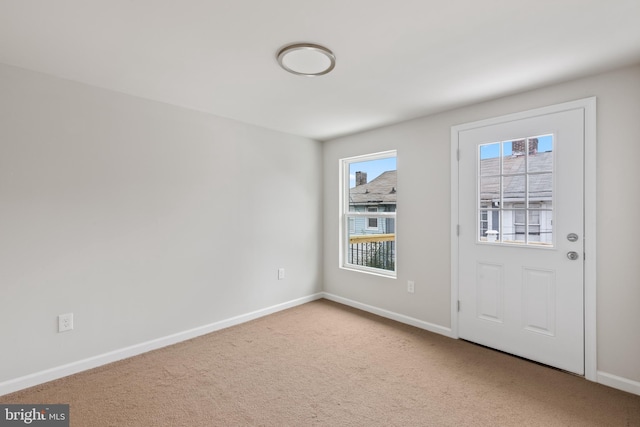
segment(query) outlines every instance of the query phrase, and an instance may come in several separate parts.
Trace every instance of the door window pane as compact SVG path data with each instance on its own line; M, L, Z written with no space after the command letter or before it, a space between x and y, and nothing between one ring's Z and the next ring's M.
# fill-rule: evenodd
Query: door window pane
M526 227L525 218L525 210L501 210L502 224L502 229L500 243L521 244L525 243L525 231Z
M526 189L525 184L525 175L518 175L514 176L505 176L503 179L503 203L524 203L525 199L525 194Z
M498 175L498 177L480 177L480 186L481 190L479 203L480 202L481 206L493 207L495 204L499 204L500 200L500 185L501 179Z
M553 199L553 173L539 173L537 174L528 174L528 184L527 188L529 207L539 207L541 203L548 204L549 208L551 207L551 203Z
M500 228L499 219L499 211L494 209L480 209L479 226L479 241L494 242L498 241Z
M501 156L500 151L500 143L492 143L490 144L484 144L480 146L479 153L480 160L479 175L482 176L500 176L500 160Z
M546 135L534 138L529 138L530 150L527 167L529 173L546 172L552 172L554 167L553 160L553 135Z
M508 141L503 143L502 172L504 175L519 174L524 174L525 172L526 157L524 154L524 140L517 140L515 141Z
M478 152L478 228L477 237L479 242L488 243L501 243L523 245L553 245L553 189L554 185L553 144L553 135L544 135L518 138L511 140L480 145Z

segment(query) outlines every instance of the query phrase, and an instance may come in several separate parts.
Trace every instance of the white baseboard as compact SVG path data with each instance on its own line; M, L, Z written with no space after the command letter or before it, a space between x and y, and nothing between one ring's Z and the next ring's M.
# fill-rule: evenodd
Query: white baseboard
M323 298L323 293L318 293L290 301L206 325L131 346L81 360L35 373L9 380L0 383L0 396L67 376L110 363L174 344L249 321L312 301Z
M628 392L633 394L640 395L640 382L621 377L601 371L597 371L597 382L607 386Z
M452 330L449 328L434 324L394 312L365 304L329 293L324 292L322 296L326 299L368 312L383 317L387 318L422 329L442 335L453 338Z

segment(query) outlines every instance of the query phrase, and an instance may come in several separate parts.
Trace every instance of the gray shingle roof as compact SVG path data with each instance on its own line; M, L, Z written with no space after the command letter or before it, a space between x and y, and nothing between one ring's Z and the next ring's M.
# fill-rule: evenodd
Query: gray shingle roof
M365 204L396 204L397 174L397 170L385 172L366 184L354 187L350 189L350 204L360 205Z
M551 200L553 188L553 152L543 152L528 156L529 162L528 168L529 174L529 201ZM503 166L504 188L503 196L505 202L513 202L524 201L525 195L525 166L526 156L509 156L504 158ZM499 158L483 159L480 165L481 184L480 182L481 199L489 201L499 201L500 196L499 187L500 179ZM521 174L511 176L508 174ZM549 172L547 173L536 173L538 172Z
M377 204L396 204L397 196L397 170L385 172L368 183L350 189L350 204L356 205ZM528 156L529 163L528 168L529 174L529 201L535 201L552 200L553 182L553 152L542 152ZM504 180L504 202L515 202L524 201L525 183L525 163L527 156L522 156L504 156L503 168ZM489 201L499 201L500 196L499 187L500 179L499 158L489 158L481 161L481 199Z

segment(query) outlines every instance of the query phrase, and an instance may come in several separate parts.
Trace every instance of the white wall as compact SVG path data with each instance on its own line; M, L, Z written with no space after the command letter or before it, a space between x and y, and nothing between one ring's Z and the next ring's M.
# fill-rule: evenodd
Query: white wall
M48 369L321 292L322 190L322 148L319 142L266 130L189 110L127 96L10 67L0 65L0 341L0 383ZM74 312L76 330L57 334L57 314ZM286 280L277 280L277 267L286 267Z
M324 146L324 204L325 214L324 289L328 293L445 328L450 328L450 127L455 125L592 96L597 96L597 198L597 323L598 371L637 383L640 381L640 335L637 331L640 320L640 251L638 247L640 232L640 187L640 65L619 70L410 121L396 125L326 142ZM398 204L397 225L398 275L396 280L339 269L338 255L338 159L392 149L398 149ZM409 294L406 290L407 280L415 280L415 294Z

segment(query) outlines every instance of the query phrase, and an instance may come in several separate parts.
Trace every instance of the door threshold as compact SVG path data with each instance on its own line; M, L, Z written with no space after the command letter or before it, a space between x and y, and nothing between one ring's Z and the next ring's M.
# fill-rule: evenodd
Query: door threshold
M488 350L504 354L527 362L558 371L577 377L581 378L586 379L585 375L582 375L569 371L540 362L530 359L511 353L480 344L461 338L459 338L460 340L478 347L481 347Z

